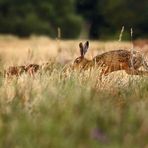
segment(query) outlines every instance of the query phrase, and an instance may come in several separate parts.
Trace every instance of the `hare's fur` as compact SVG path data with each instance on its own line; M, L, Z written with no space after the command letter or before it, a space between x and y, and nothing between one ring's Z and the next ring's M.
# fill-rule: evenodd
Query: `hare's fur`
M18 77L22 75L23 74L29 74L29 75L34 77L35 74L38 73L42 74L42 72L48 72L46 71L50 70L52 63L50 62L44 62L46 63L38 64L29 64L21 66L10 66L4 70L4 77L7 78Z
M33 73L36 73L39 69L39 65L37 64L28 64L30 65L16 66L10 66L6 69L4 71L4 77L8 78L15 77L13 76L17 77L21 76L23 73L27 73L32 76L35 74Z
M81 43L79 44L80 50L80 56L74 60L73 67L73 69L86 70L90 68L95 68L93 67L101 68L101 76L104 75L106 75L112 72L122 70L126 70L124 71L128 74L137 75L148 75L148 71L142 71L138 69L143 66L146 69L148 69L148 68L147 64L143 58L143 57L139 52L135 52L131 53L131 51L125 50L115 50L106 52L102 54L98 55L91 60L89 60L85 58L85 54L87 51L89 47L89 42L87 41L84 45Z
M26 70L25 71L25 66L9 66L8 68L4 70L4 77L9 78L13 76L16 76L17 77L24 73Z

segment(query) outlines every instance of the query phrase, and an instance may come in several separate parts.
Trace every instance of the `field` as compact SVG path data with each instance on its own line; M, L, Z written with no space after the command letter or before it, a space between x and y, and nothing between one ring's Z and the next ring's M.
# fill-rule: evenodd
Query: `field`
M105 77L96 85L97 74L95 70L91 72L87 71L82 73L74 72L69 73L66 77L62 75L63 66L80 55L78 45L80 41L71 40L71 41L52 40L46 37L32 37L28 39L21 39L10 36L0 36L0 71L2 73L5 68L12 65L22 65L30 63L35 63L39 64L49 61L53 61L50 69L47 73L37 74L33 77L24 74L20 78L7 81L2 74L0 77L0 147L5 148L9 147L16 148L21 148L25 147L30 148L45 148L96 148L148 148L148 77L144 76L129 76L124 71L114 72ZM105 51L116 49L128 49L132 48L132 44L128 42L124 42L112 41L108 42L90 41L90 49L86 56L89 60L94 56Z

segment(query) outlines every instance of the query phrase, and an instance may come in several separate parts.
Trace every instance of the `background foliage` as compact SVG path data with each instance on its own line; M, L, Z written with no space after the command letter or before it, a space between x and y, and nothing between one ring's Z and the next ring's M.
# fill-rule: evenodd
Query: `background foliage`
M54 38L57 37L57 28L60 27L63 38L76 38L80 36L83 37L87 37L86 34L91 38L99 38L104 39L113 38L117 36L122 26L124 25L129 37L130 29L131 27L134 28L134 37L146 37L148 32L148 1L144 0L141 2L138 0L80 0L46 0L42 1L38 0L0 0L0 33L9 33L24 37L33 34L44 34Z

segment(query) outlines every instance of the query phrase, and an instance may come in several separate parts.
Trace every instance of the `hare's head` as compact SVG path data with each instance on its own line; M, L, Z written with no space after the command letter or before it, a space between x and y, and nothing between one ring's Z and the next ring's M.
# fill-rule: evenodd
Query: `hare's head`
M85 65L90 61L86 59L85 56L86 53L89 47L89 42L87 41L83 44L81 41L79 44L80 52L80 56L75 59L73 65L73 69L81 69L85 67Z

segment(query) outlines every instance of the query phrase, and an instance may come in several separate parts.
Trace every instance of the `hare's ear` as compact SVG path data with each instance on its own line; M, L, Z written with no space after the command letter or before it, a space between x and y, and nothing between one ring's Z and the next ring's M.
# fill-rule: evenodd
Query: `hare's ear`
M83 47L83 45L81 41L79 44L80 51L80 55L83 57L84 56Z
M84 56L87 51L89 47L89 41L86 41L84 45L83 46L83 54Z

